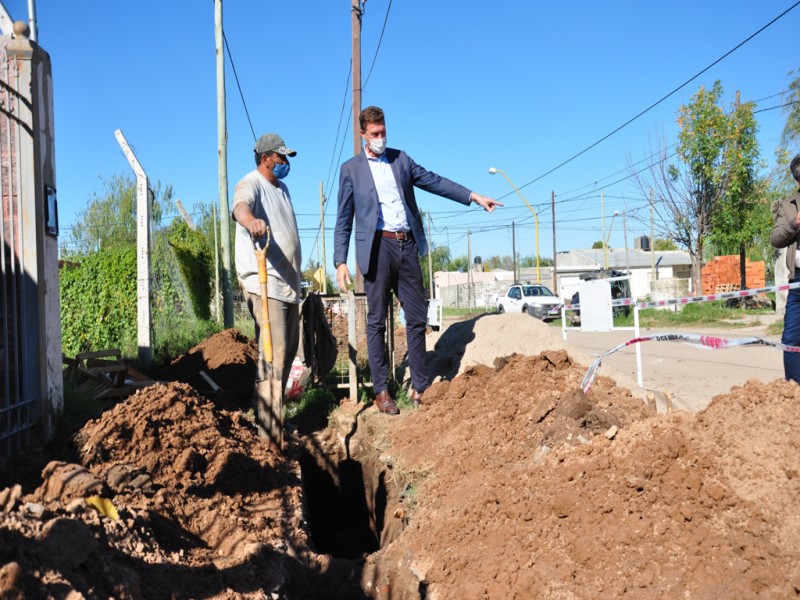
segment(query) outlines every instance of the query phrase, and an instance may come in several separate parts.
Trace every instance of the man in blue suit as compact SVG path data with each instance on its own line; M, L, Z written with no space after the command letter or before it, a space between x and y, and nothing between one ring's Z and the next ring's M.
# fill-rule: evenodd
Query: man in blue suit
M379 107L370 106L360 113L360 130L366 149L341 165L338 201L338 213L334 237L334 260L339 288L344 291L351 283L349 270L346 264L354 217L356 229L355 247L357 264L363 275L368 304L367 331L368 354L377 407L384 414L399 414L398 409L387 388L387 353L385 345L386 318L392 292L396 294L405 313L409 364L412 382L410 397L414 406L420 406L423 394L431 384L426 358L425 333L427 318L427 304L418 256L425 256L428 251L421 215L414 194L414 187L468 205L475 202L489 213L502 204L425 169L416 163L403 151L386 147L386 130L384 113Z

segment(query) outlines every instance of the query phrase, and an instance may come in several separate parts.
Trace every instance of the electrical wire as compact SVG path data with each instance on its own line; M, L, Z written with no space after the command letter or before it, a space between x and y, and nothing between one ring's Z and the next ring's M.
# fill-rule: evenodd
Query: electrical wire
M367 77L362 86L362 93L366 87L372 73L379 52L389 16L389 12L391 8L392 4L392 0L389 0L386 13L380 35L376 50Z
M700 71L665 95L612 131L551 169L520 186L520 190L551 174L598 145L635 121L670 97L713 67L761 33L798 6L800 4L799 0L791 6L758 30Z
M239 79L235 66L233 58L226 35L223 30L223 39L227 53L242 102L246 116L249 125L255 142L257 138L255 132L250 116Z

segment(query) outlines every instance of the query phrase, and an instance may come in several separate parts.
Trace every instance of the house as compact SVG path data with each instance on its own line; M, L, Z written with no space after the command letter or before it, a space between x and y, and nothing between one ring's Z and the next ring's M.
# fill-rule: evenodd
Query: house
M572 250L558 253L556 258L559 283L558 294L565 298L569 299L578 288L581 274L606 268L629 272L631 276L630 282L633 299L639 299L647 296L671 298L691 290L691 258L687 252L678 250L672 251L649 251L633 248L627 249L609 249L606 255L605 249ZM655 291L652 282L657 281Z
M518 282L542 283L551 289L567 302L578 289L581 274L602 270L606 268L631 272L630 284L634 300L649 296L655 299L665 299L687 295L691 288L691 259L686 251L647 251L636 248L623 249L609 249L607 255L604 249L573 250L557 253L557 283L553 285L553 267L540 267L538 276L536 267L519 269ZM492 307L497 295L503 293L514 281L513 271L497 269L492 271L454 272L434 272L435 295L442 300L442 307Z

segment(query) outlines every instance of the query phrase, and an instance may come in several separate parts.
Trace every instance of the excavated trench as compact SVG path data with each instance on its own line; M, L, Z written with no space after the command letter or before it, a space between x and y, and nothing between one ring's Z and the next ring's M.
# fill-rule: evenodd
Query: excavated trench
M305 505L312 541L317 552L341 559L358 559L377 551L383 545L395 538L401 528L387 526L392 524L393 517L387 514L389 503L396 502L400 492L391 481L391 468L374 456L361 455L357 461L338 441L337 436L326 437L307 437L299 459L304 493Z

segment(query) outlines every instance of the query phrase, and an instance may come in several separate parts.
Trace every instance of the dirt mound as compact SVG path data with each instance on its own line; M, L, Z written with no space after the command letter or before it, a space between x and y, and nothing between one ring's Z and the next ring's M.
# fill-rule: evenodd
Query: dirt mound
M544 351L563 349L576 361L588 366L593 360L563 339L560 329L522 313L484 314L477 317L452 324L444 332L431 335L428 344L428 355L432 376L451 380L473 365L485 365L492 366L497 358L517 354L528 356L535 356ZM647 394L632 378L604 364L600 373L614 378L621 385L628 388L637 397L644 398Z
M245 336L236 329L227 329L209 338L175 359L154 374L156 378L163 381L177 381L187 383L197 390L206 391L212 388L200 374L203 370L225 393L218 396L242 407L248 406L251 401L256 374L258 357L257 342Z
M75 591L88 598L374 598L382 600L459 598L785 598L800 595L800 444L795 425L800 419L800 386L788 382L751 383L716 397L704 412L661 414L610 378L605 366L586 395L579 388L588 364L557 345L558 332L526 316L481 317L440 336L433 357L447 374L426 392L422 409L391 418L363 405L346 401L331 417L331 428L302 439L287 429L288 451L283 457L272 454L241 410L228 411L184 383L159 384L142 390L87 424L76 437L79 462L48 463L40 487L26 496L18 484L0 491L0 598L66 597ZM204 346L229 345L246 356L250 344L231 329L186 354L206 357ZM344 558L318 555L314 528L327 530L324 549ZM202 368L223 373L227 365L203 358ZM339 514L350 516L344 528L334 528ZM370 546L352 545L358 531ZM364 559L345 560L380 547ZM254 374L246 379L248 400Z
M146 598L167 597L224 597L263 598L271 590L283 597L290 585L300 589L313 580L315 564L302 514L301 486L295 463L272 454L267 444L257 438L254 427L238 412L223 411L185 384L174 383L146 388L83 427L76 440L83 465L51 462L43 473L44 483L33 494L22 498L18 487L0 493L0 565L0 597L64 597L73 589L88 597ZM98 506L117 510L120 519L93 510L84 498L94 496L103 500Z
M385 452L414 491L405 529L393 542L369 558L367 585L392 590L391 598L426 598L642 597L742 598L795 596L800 588L800 524L795 504L800 490L800 444L792 425L800 419L800 387L780 380L769 385L753 382L715 399L705 412L659 415L605 377L600 377L585 397L577 390L585 370L558 350L535 357L512 357L498 370L473 366L451 382L439 382L430 389L424 408L404 419L385 422L385 437L393 446Z

